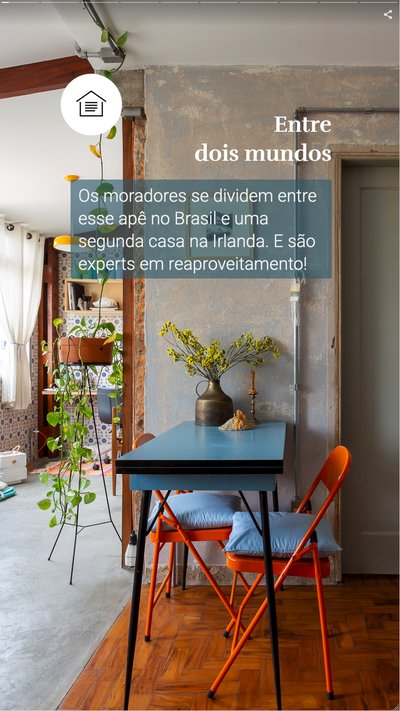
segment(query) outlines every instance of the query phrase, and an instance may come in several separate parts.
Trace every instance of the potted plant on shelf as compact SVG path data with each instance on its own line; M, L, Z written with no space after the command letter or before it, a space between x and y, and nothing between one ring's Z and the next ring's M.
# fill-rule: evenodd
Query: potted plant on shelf
M59 358L60 362L75 364L106 365L111 365L113 360L113 344L116 338L115 326L110 322L102 322L102 299L104 288L109 278L105 277L100 280L101 286L99 301L99 307L96 322L92 325L84 315L78 323L71 328L66 336L60 336L58 344L59 348Z
M233 406L232 399L221 390L220 381L222 375L240 363L247 363L256 366L262 363L265 355L269 353L275 358L280 358L280 353L273 339L267 336L256 339L251 332L243 334L225 349L221 347L220 340L215 340L208 346L203 346L190 329L180 330L171 321L167 321L161 328L160 335L164 337L169 344L167 354L172 357L175 362L184 362L187 373L191 376L201 375L208 383L207 390L196 400L195 419L196 424L215 426L220 425L233 416Z

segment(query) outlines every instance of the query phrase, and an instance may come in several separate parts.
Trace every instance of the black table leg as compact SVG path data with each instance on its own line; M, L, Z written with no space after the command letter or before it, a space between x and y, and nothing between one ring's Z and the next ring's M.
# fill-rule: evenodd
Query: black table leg
M136 642L138 623L141 589L146 537L151 497L151 491L142 491L142 497L140 519L138 531L135 568L134 573L132 593L132 599L129 628L127 656L126 661L126 670L124 704L124 711L128 709Z
M187 564L188 566L188 555L189 551L188 547L184 544L183 555L182 576L182 584L181 586L183 591L186 590Z
M281 709L281 696L278 633L275 598L273 570L272 569L272 562L268 508L268 500L266 492L260 490L259 495L263 537L264 560L268 601L268 606L272 652L276 698L276 705L277 709Z
M277 484L275 484L275 488L272 493L273 505L273 511L275 512L279 512L279 508L278 489Z

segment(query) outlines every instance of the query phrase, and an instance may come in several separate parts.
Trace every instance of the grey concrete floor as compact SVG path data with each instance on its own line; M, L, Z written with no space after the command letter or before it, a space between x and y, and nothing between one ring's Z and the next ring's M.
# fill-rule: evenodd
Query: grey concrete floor
M35 476L29 476L27 482L16 486L17 496L0 503L0 710L55 710L128 600L132 581L131 572L120 568L120 542L111 524L85 529L78 537L73 586L68 585L73 541L73 528L64 528L51 562L47 559L58 530L48 528L49 512L40 510L35 503L44 496L46 489ZM107 514L101 478L92 476L91 489L97 493L96 501L82 509L82 524L106 520ZM110 498L113 517L120 530L121 495ZM109 491L111 477L106 477Z

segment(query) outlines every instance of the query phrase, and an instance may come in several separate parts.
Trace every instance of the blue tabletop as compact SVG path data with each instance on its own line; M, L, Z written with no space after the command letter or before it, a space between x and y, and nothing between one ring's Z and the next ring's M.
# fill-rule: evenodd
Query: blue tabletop
M220 466L225 463L230 467L236 462L241 465L246 462L264 464L268 462L282 462L284 457L285 433L286 426L284 422L273 422L260 424L255 429L243 431L223 431L216 427L205 427L196 425L192 422L183 422L135 450L128 453L117 459L117 472L130 471L132 465L142 464L145 468L153 465L171 467L183 467L190 463L192 467L197 463L201 467L208 463Z
M283 472L286 424L282 422L271 422L258 425L253 430L239 431L223 431L216 427L205 427L196 425L192 422L183 422L136 449L116 459L117 472L131 475L131 489L163 488L232 489L242 488L260 490L260 483L263 482L263 488L270 491L275 485L275 475Z

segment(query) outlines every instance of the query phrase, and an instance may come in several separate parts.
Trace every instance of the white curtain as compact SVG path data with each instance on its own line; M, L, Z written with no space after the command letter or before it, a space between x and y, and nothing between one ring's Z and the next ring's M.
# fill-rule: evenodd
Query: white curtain
M0 215L0 339L6 343L1 374L2 388L2 402L17 410L26 409L31 402L31 386L29 353L29 343L36 323L41 293L44 247L45 238L23 226L14 223L14 229L8 230L3 216Z

